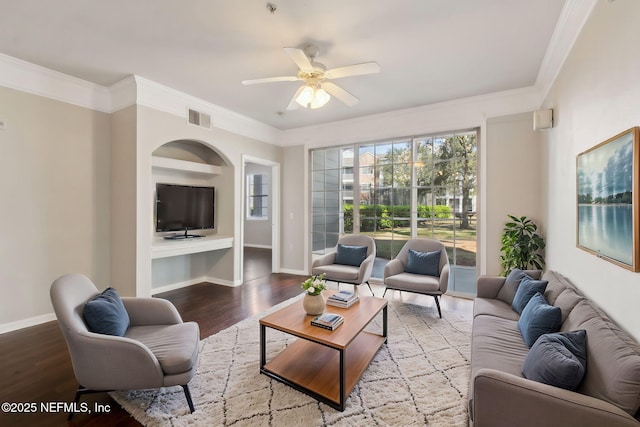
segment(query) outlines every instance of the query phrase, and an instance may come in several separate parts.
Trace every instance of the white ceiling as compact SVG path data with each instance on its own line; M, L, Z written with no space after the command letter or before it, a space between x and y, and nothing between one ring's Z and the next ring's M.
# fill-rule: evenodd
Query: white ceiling
M270 0L278 9L271 15L264 0L55 0L0 0L0 52L107 87L133 73L281 129L287 129L335 121L534 85L564 4L564 0ZM243 86L240 82L246 79L296 74L297 68L284 52L282 47L302 47L311 42L321 48L317 60L330 68L375 60L383 69L380 74L351 77L333 81L361 99L355 107L347 107L334 98L322 109L286 111L287 104L300 83L288 82Z

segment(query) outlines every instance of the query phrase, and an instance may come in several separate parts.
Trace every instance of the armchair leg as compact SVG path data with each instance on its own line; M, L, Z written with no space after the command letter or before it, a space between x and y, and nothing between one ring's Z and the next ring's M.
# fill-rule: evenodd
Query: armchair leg
M75 395L74 402L75 405L73 406L77 406L78 403L81 395L86 391L86 389L80 385L79 385ZM68 415L67 419L69 422L72 418L74 414L73 410L72 412L71 410Z
M78 405L80 398L83 394L102 393L108 392L113 390L92 390L82 386L83 385L79 385L74 398L74 407L76 408L80 405ZM70 421L75 413L72 411L70 411L67 420Z
M187 384L183 385L182 386L187 402L191 413L193 413L195 410L190 392L190 391Z
M385 287L384 293L383 294L383 298L384 298L388 289L388 288Z
M375 296L375 295L373 291L369 282L368 280L367 282L366 282L369 288L371 293L372 293L373 296Z
M437 307L440 319L441 318L442 318L441 310L440 306L439 299L438 295L434 295L435 300Z

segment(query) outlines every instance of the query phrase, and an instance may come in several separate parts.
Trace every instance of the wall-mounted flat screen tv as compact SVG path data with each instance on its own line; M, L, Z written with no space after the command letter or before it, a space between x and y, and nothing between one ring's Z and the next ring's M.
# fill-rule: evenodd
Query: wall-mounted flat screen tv
M184 231L187 238L187 230L208 229L214 229L215 187L191 186L156 183L156 232L177 231Z

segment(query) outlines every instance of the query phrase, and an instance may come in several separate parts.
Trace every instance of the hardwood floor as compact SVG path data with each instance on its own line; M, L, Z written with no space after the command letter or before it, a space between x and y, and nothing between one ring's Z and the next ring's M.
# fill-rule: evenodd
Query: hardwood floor
M37 413L20 414L0 412L0 426L136 426L140 425L115 403L106 392L82 396L81 402L86 402L92 410L96 404L109 405L109 413L76 414L70 422L66 421L67 414L64 408L52 413L43 412L40 407L41 403L60 402L65 405L72 402L77 386L66 345L56 321L0 335L0 402L37 403ZM240 287L229 287L207 283L203 283L156 295L170 301L176 306L184 321L195 321L200 324L201 339L216 333L242 320L301 293L300 282L306 277L288 274L270 274L271 255L269 250L252 249L245 253L245 282ZM441 303L444 308L458 311L467 317L471 317L473 301L444 295ZM387 299L399 299L406 302L435 306L433 298L409 293L387 292ZM376 296L382 296L382 286L372 285ZM368 292L366 285L359 288L363 293Z

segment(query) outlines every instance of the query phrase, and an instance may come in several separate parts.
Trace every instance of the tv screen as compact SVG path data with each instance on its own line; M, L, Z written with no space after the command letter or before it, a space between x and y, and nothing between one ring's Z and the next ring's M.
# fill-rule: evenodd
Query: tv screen
M162 184L158 183L156 186L156 232L173 231L182 231L198 229L210 229L214 228L214 187L209 187L189 186L169 184Z

